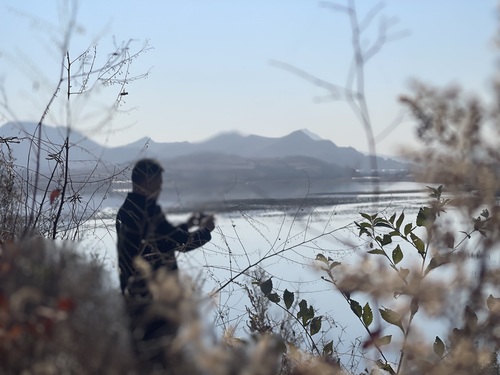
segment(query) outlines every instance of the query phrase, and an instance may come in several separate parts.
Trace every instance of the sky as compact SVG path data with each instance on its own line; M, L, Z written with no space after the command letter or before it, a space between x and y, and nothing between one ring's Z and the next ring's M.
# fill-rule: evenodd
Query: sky
M46 117L47 124L62 125L69 124L96 141L109 146L124 145L148 136L156 142L203 141L220 133L233 131L270 137L279 137L304 128L340 146L350 146L362 151L368 151L367 140L362 126L346 101L333 99L326 90L272 63L277 61L298 68L334 85L345 86L352 58L351 31L346 14L320 6L320 2L312 0L201 0L135 1L131 0L79 1L0 0L0 34L4 37L0 46L0 125L9 121L39 121L59 81L62 54L67 50L72 60L87 49L96 46L96 66L105 61L119 45L129 42L130 53L146 48L130 64L130 77L148 73L146 78L130 82L123 88L128 94L116 110L111 109L121 87L96 84L83 95L73 95L67 101L65 81ZM403 108L398 101L399 95L411 93L411 81L416 80L439 87L452 84L459 84L469 93L491 98L497 55L494 39L497 27L496 0L388 0L378 15L397 22L390 30L390 35L401 36L384 45L365 67L366 95L379 154L394 154L401 147L414 147L414 125L409 118L391 127ZM360 20L380 2L372 0L356 0L356 7ZM362 43L367 46L377 38L378 17L362 36ZM67 48L61 47L72 9L78 9ZM346 4L345 0L338 0L334 4Z

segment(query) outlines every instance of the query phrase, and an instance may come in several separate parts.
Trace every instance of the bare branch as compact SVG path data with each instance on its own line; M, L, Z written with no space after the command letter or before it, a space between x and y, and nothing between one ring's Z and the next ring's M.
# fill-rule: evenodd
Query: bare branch
M361 52L363 56L363 63L365 63L369 60L380 51L382 47L386 44L386 33L387 29L382 24L379 28L379 33L377 38L370 48L369 46L369 48L365 51L361 51Z
M317 86L328 90L333 99L339 99L343 97L347 96L347 94L357 96L357 93L351 91L343 87L329 82L319 78L311 74L304 70L289 64L271 59L270 64L273 66L282 69L298 76L303 79L312 83Z
M362 32L367 28L369 27L373 20L376 16L385 6L386 5L382 2L378 2L373 8L371 8L365 17L359 24L359 28L360 32Z
M64 62L65 56L63 56L63 60L61 63L61 69L60 74L59 81L48 103L45 108L43 113L39 121L35 132L39 132L38 133L35 144L35 134L33 134L32 142L32 146L36 146L36 161L35 180L33 190L33 194L31 206L28 217L29 217L26 229L30 228L33 222L36 203L36 196L38 188L39 178L40 174L41 154L42 132L42 126L46 116L48 113L58 93L63 82L64 68ZM26 199L29 200L29 191L27 185L27 192ZM29 179L27 176L26 181L28 185ZM28 164L27 169L29 169L29 156L28 159ZM30 206L26 202L26 209ZM28 152L31 153L31 146Z
M1 137L0 135L0 144L6 144L8 147L9 143L20 143L20 139L16 136L10 137Z
M378 36L374 43L368 49L363 52L365 61L369 60L381 50L383 46L390 42L406 37L410 33L407 31L402 31L388 35L389 28L390 29L398 23L398 20L394 18L387 20L382 18L379 27Z
M342 12L349 13L352 11L352 8L341 5L326 1L321 1L319 4L321 7L333 10L334 11L338 11Z
M409 114L408 110L402 109L401 109L393 120L381 131L375 136L375 142L377 143L381 141L391 133L400 125L401 125L406 116Z

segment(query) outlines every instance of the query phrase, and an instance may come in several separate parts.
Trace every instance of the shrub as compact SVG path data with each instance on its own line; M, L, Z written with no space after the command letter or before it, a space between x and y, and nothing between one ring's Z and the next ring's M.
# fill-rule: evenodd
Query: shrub
M133 363L127 337L128 333L122 302L116 290L108 288L109 283L102 266L78 254L70 246L34 237L18 242L7 242L2 245L0 254L0 374L60 374L64 373L87 374L95 373L118 374L126 374L132 367Z

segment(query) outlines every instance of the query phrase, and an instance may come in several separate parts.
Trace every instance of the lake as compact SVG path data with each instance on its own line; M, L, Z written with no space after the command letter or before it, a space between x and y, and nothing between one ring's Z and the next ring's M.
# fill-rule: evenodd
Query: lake
M379 212L387 214L403 210L410 215L415 214L428 199L428 192L423 184L411 182L387 182L379 184L380 194L371 193L372 184L359 182L349 185L343 185L341 191L311 197L272 201L266 204L267 199L240 200L228 206L219 206L220 210L206 211L216 215L216 228L211 242L202 248L186 254L179 254L179 262L183 271L195 276L207 276L207 283L211 280L216 283L220 283L239 269L243 269L263 257L278 252L282 253L272 257L261 266L271 267L289 262L307 268L318 252L323 251L333 258L343 258L355 251L357 247L352 243L357 237L352 221L360 220L360 212L372 213ZM104 200L103 205L95 220L91 220L87 225L90 234L82 242L83 247L103 260L110 270L114 270L116 266L114 217L126 194L123 190L120 195ZM180 212L179 206L170 207L171 202L160 198L160 203L166 212L169 220L174 224L186 220L190 213ZM217 269L217 274L212 275L212 268ZM287 254L289 246L291 254Z
M325 338L337 340L341 337L346 340L345 350L360 337L366 336L364 330L354 317L342 296L323 280L315 259L318 253L347 264L359 261L358 255L366 253L367 246L364 239L359 239L357 229L352 222L361 220L360 212L385 214L389 217L392 213L404 211L408 220L414 220L419 208L429 200L428 191L423 184L411 182L380 182L378 194L373 194L371 183L357 182L343 187L339 191L317 196L301 205L294 201L274 201L273 205L264 205L246 204L242 201L230 210L226 209L216 214L216 225L212 241L201 248L178 256L179 266L183 274L190 275L201 287L203 295L211 296L214 291L219 290L211 299L213 303L211 313L205 315L206 322L221 332L228 327L237 327L237 334L246 336L248 319L246 307L251 306L244 287L251 286L256 268L261 268L272 278L274 290L281 296L285 289L294 292L296 300L304 299L317 310L320 315L331 317L332 330L323 325ZM90 234L81 244L82 248L100 258L110 271L112 283L118 287L115 241L114 216L125 195L105 202L105 206L95 220L88 223ZM189 212L166 215L171 222L176 223L187 219ZM161 201L165 210L169 212L169 203ZM349 326L349 337L342 331L345 326ZM332 201L340 203L332 205Z

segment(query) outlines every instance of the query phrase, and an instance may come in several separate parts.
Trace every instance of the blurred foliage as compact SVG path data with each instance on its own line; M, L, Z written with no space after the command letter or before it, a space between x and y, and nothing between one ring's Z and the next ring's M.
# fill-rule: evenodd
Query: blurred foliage
M64 373L87 374L94 373L125 374L132 365L126 327L121 300L114 289L108 288L109 282L101 265L84 258L71 249L40 238L33 238L18 242L7 242L2 245L0 252L0 374L60 374Z

